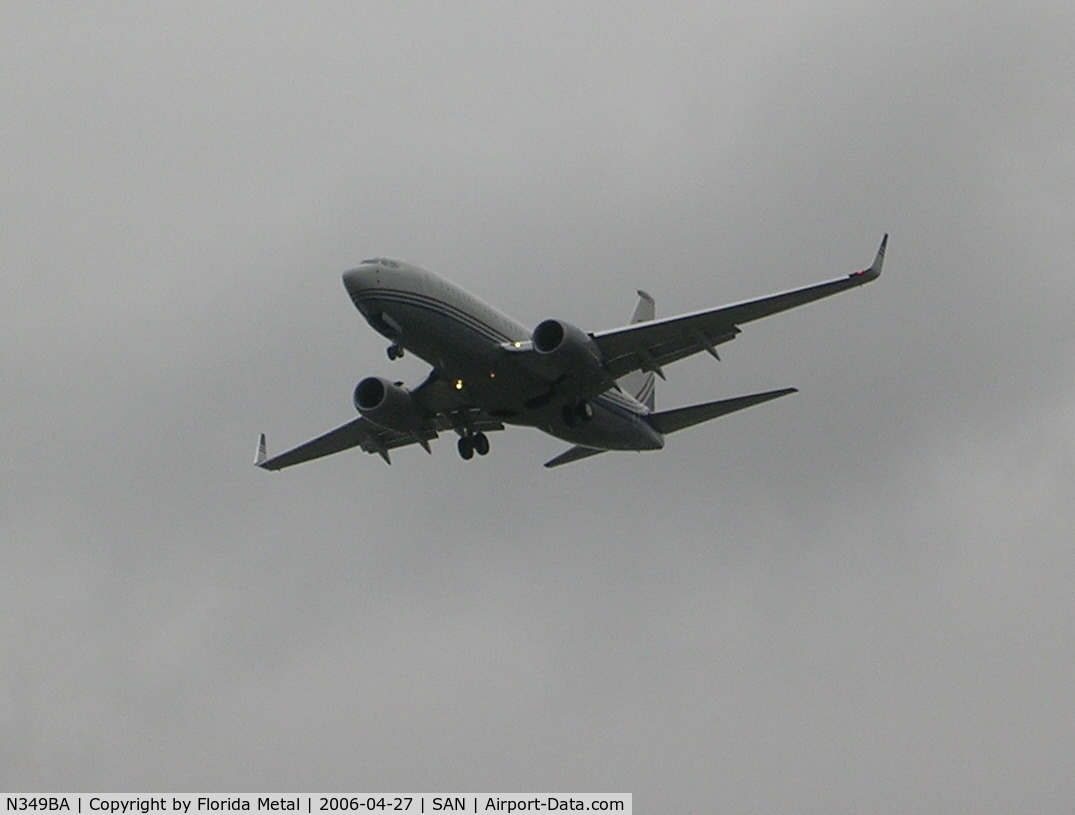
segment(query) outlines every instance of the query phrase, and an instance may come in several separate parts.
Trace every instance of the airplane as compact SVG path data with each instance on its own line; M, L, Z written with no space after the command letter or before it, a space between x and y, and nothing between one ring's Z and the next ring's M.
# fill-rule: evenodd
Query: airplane
M531 330L450 282L413 265L386 258L368 259L342 275L344 287L364 319L390 342L386 354L393 361L409 351L432 366L432 372L415 388L375 375L359 381L352 398L359 417L287 452L268 457L265 434L259 435L255 464L265 470L278 470L355 447L377 454L391 465L390 450L417 443L431 454L430 442L444 432L456 432L458 453L465 461L489 453L488 434L511 425L535 427L573 446L544 464L552 468L614 450L661 450L666 435L797 391L792 387L661 411L655 411L655 376L665 379L665 366L701 351L719 360L718 346L735 338L746 323L865 284L880 277L888 237L885 233L871 267L829 281L760 298L661 319L655 317L654 299L643 290L628 326L588 333L565 321L547 318Z

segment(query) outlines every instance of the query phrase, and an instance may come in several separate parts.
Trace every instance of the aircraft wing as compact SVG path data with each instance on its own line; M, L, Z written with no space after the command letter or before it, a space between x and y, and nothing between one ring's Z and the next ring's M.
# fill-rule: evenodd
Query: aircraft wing
M488 432L503 430L504 424L460 402L457 392L441 380L432 372L428 378L411 392L426 417L421 428L414 432L400 432L379 426L361 416L318 437L276 456L268 457L265 435L260 434L255 464L263 469L278 470L356 447L368 453L377 453L391 465L389 450L412 444L419 444L430 453L429 441L438 437L439 433L464 425L474 432Z
M377 452L389 462L388 450L411 443L419 442L418 434L404 434L378 427L364 418L359 417L312 440L271 458L265 458L265 438L263 433L259 440L258 466L268 470L278 470L358 446L368 452ZM425 439L436 437L437 433L433 430Z
M862 285L876 279L880 275L888 237L886 233L871 267L834 280L757 299L662 319L648 321L592 334L593 339L602 352L605 370L615 379L637 370L652 370L663 377L662 366L702 351L717 357L716 346L732 339L740 332L740 325Z

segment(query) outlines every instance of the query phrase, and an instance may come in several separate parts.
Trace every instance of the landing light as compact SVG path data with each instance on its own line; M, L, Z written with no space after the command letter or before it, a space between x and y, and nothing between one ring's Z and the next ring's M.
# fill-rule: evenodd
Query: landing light
M460 391L463 387L463 381L461 380L456 380L454 384L455 389Z
M518 349L522 347L522 342L518 341L517 341L513 343L514 347Z

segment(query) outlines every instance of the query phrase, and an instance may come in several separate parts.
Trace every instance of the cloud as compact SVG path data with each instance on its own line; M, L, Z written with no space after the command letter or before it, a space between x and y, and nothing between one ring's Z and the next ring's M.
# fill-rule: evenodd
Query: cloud
M869 810L1054 808L1071 800L1071 505L1073 412L1070 252L1070 15L1058 5L846 8L770 4L754 8L536 7L174 9L150 15L129 6L4 11L0 96L9 115L1 243L8 287L0 308L4 468L0 477L0 783L18 789L292 788L615 789L673 808ZM532 430L497 434L491 458L463 465L445 440L382 462L353 452L271 477L248 464L258 430L279 450L351 417L350 388L365 374L425 375L420 360L391 363L345 297L337 275L363 256L395 254L442 273L529 324L554 315L596 330L624 321L641 285L666 315L833 277L867 264L883 231L893 233L884 278L866 289L750 326L721 356L677 364L657 396L664 407L794 384L798 395L673 437L661 454L607 455L550 474L538 466L562 447Z

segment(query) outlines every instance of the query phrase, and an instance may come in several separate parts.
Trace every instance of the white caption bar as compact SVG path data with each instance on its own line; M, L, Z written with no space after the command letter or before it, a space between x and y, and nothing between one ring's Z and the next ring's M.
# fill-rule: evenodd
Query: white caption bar
M632 793L591 794L587 793L537 793L371 794L122 794L4 794L2 813L74 813L118 815L147 815L151 813L171 813L175 815L205 815L209 813L250 812L294 812L308 815L358 813L410 813L418 815L442 812L469 813L598 812L632 815Z

